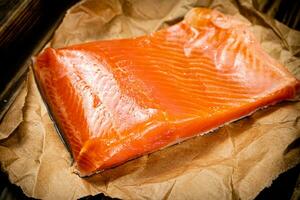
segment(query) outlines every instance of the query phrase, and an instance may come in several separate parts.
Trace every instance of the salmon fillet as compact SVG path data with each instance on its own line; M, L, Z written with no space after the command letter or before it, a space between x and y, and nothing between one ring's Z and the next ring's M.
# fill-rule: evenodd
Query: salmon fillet
M92 42L58 49L47 48L35 59L34 66L35 76L39 87L53 117L60 131L68 143L80 175L85 176L123 163L129 160L179 142L197 135L201 135L213 130L227 123L248 115L258 109L295 96L298 81L281 65L264 52L245 24L238 21L217 11L201 8L195 8L188 13L183 21L175 25L148 35L135 38Z

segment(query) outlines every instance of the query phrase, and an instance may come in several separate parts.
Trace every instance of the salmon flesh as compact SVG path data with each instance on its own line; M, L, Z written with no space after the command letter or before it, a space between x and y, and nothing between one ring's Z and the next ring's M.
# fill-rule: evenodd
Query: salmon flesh
M78 170L82 176L90 175L96 172L119 165L127 161L195 136L204 134L232 121L239 119L252 113L258 109L295 96L298 82L284 67L265 53L250 31L247 25L217 11L203 8L195 8L190 11L180 23L145 36L128 39L122 39L92 42L58 49L46 48L34 61L34 72L39 88L60 131L68 143Z

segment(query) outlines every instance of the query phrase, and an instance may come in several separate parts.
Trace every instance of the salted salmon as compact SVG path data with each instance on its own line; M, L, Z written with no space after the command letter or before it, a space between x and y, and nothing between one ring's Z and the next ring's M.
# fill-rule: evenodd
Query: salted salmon
M34 68L36 79L45 100L55 121L70 147L77 168L82 176L88 175L123 163L129 160L179 142L197 135L201 135L213 130L227 123L248 115L260 108L273 104L282 100L294 97L298 81L280 64L265 53L245 24L217 11L203 8L195 8L188 13L183 21L170 27L145 36L134 38L92 42L58 49L47 48L35 59Z

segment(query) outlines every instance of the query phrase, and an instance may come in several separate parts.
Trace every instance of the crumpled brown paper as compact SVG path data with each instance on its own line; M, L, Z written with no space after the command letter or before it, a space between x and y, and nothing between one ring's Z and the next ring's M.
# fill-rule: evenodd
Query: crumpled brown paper
M8 173L11 182L21 187L26 195L37 198L50 199L75 199L85 196L100 193L125 199L252 199L265 187L269 186L278 175L300 162L300 101L284 102L255 113L251 116L230 124L208 135L198 137L126 163L113 169L107 170L96 176L84 179L73 173L71 157L56 132L52 122L42 101L31 71L28 78L21 92L0 125L0 159L2 170ZM251 29L266 51L285 65L300 80L300 60L299 56L300 44L300 33L289 28L265 16L254 9L250 0L233 2L217 0L208 1L182 0L122 0L106 1L86 0L71 8L51 41L51 46L60 47L72 44L101 39L132 37L149 33L158 29L179 22L186 12L193 7L200 6L215 8L224 13L234 15L242 20L252 22Z

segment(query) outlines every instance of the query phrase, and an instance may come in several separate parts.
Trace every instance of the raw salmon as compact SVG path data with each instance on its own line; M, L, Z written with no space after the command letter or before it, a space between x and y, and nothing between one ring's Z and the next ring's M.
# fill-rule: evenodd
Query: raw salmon
M34 70L37 82L55 121L69 145L78 170L82 176L88 175L120 164L137 157L157 150L195 136L204 134L228 123L250 114L260 108L273 104L282 100L294 97L298 81L281 65L264 52L245 24L238 21L217 11L201 8L197 8L190 11L182 22L170 27L145 36L134 38L92 42L58 49L47 48L35 59Z

